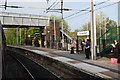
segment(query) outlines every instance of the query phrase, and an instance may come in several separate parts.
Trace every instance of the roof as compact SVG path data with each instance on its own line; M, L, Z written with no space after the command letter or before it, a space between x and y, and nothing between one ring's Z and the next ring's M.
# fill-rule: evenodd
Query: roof
M66 33L62 30L59 31L61 32L70 39L72 40L72 37L71 37Z

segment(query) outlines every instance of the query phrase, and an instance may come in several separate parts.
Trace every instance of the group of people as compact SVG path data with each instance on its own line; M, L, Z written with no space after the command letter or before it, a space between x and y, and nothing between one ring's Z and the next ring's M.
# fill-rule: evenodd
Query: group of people
M90 40L88 39L83 39L81 42L81 48L83 52L84 50L86 57L86 59L89 59L90 57L90 52L91 54L90 47ZM69 53L74 54L74 48L76 47L76 43L75 39L73 39L71 45L71 52Z
M81 48L82 50L81 51L85 52L86 58L87 59L89 59L91 54L90 47L90 40L88 39L83 39L81 42Z

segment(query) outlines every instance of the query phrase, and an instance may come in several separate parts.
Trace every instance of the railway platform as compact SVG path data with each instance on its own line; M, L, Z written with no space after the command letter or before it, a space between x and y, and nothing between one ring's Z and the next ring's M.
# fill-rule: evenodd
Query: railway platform
M118 63L110 63L110 59L106 58L102 57L104 58L100 58L96 60L86 59L85 58L85 54L82 53L78 54L70 54L70 51L64 51L53 49L46 48L42 48L27 46L12 46L12 47L24 49L35 53L43 56L46 56L53 59L53 60L58 61L73 67L80 70L81 71L85 72L86 74L86 72L93 75L101 77L107 80L120 80L119 78L120 76L120 64Z

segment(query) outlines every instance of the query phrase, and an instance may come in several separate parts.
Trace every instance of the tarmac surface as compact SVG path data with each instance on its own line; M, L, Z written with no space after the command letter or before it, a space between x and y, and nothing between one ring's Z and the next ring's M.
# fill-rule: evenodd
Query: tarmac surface
M52 54L52 56L58 55L57 56L59 57L51 57L53 58L60 61L71 65L81 69L86 69L84 70L91 72L96 73L98 74L99 72L101 76L102 73L102 76L109 77L111 77L115 80L120 80L119 78L120 76L120 64L118 63L110 63L110 59L104 57L102 58L96 59L98 60L85 59L85 55L84 53L74 54L70 54L70 51L64 51L53 49L46 48L42 48L27 46L18 46L25 49L28 49L36 53L48 56L51 56L47 54L50 53L48 54Z

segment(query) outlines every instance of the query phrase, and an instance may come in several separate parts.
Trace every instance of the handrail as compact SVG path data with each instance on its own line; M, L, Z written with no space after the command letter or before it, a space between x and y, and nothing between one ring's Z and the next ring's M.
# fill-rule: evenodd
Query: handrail
M102 36L98 38L98 39L105 35L107 33L111 30L115 28L120 28L120 27L111 27L113 28L109 28L105 33L101 35Z
M118 39L116 40L120 40L120 31L119 34L115 33L116 31L117 33L117 29L120 29L120 27L113 27L111 28L110 28L101 36L97 39L99 48L99 52L100 54L104 53L105 54L104 50L107 50L105 49L109 47L107 46L110 46L113 42L113 40ZM104 39L104 43L103 41ZM116 29L116 30L115 31L115 29ZM107 35L107 36L106 37L106 35ZM103 46L104 46L104 47L103 48Z

